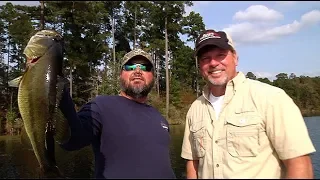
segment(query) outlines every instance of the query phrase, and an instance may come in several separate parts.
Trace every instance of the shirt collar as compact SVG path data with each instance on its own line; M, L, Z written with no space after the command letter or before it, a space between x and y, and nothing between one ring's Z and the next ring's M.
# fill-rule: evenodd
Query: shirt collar
M235 93L240 86L246 79L245 75L240 71L239 71L236 76L227 83L225 95L229 93L233 92L233 94ZM206 84L203 89L203 91L202 93L205 99L207 99L209 102L210 89L208 85L209 84Z

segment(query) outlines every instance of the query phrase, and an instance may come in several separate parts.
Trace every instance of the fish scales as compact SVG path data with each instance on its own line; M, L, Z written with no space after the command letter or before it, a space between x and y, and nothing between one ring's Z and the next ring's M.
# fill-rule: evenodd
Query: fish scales
M19 81L18 100L19 111L23 119L26 133L30 141L36 157L39 163L40 167L42 173L61 176L59 169L56 165L55 154L55 142L62 143L66 141L70 136L70 130L67 122L58 107L64 87L68 84L68 80L63 77L62 74L63 47L60 41L60 35L53 31L44 30L39 32L31 38L25 50L25 53L28 59L26 71Z

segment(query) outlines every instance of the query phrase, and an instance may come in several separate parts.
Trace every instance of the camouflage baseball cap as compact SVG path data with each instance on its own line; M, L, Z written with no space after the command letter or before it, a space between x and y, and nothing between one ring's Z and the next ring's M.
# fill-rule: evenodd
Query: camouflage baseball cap
M131 51L124 55L122 62L121 67L124 65L130 60L134 57L137 56L141 56L147 59L152 65L153 66L154 66L153 63L152 58L150 54L146 52L141 49L135 49Z

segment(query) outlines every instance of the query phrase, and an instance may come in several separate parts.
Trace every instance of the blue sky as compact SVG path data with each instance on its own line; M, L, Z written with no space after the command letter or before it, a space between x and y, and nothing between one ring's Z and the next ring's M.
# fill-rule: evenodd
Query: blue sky
M202 16L207 29L224 30L230 34L235 44L239 57L239 61L238 70L242 71L245 73L251 71L258 77L266 77L271 80L275 78L275 75L282 72L290 74L292 72L297 75L320 76L320 2L314 1L307 2L297 1L241 1L237 2L233 1L194 1L194 6L186 8L186 14L193 10ZM39 1L11 1L13 4L30 5L39 5ZM194 43L187 43L190 47L194 47ZM9 1L1 1L0 5L2 5ZM181 39L186 40L185 35Z
M213 1L194 1L194 6L186 8L186 15L191 11L199 13L203 18L206 29L224 30L230 34L235 43L239 58L238 70L245 72L252 72L259 77L267 77L274 80L276 74L282 72L290 74L292 72L298 75L320 76L320 2L314 1L307 2L291 1L245 1L241 2ZM190 47L194 47L194 43L187 43Z

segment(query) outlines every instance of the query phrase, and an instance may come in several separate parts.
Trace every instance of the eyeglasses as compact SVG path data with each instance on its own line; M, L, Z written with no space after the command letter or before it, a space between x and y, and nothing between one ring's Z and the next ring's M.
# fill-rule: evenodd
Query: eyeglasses
M123 69L126 71L131 71L136 70L137 66L138 67L143 71L151 72L150 71L152 70L152 66L151 65L141 64L127 64L123 66Z

